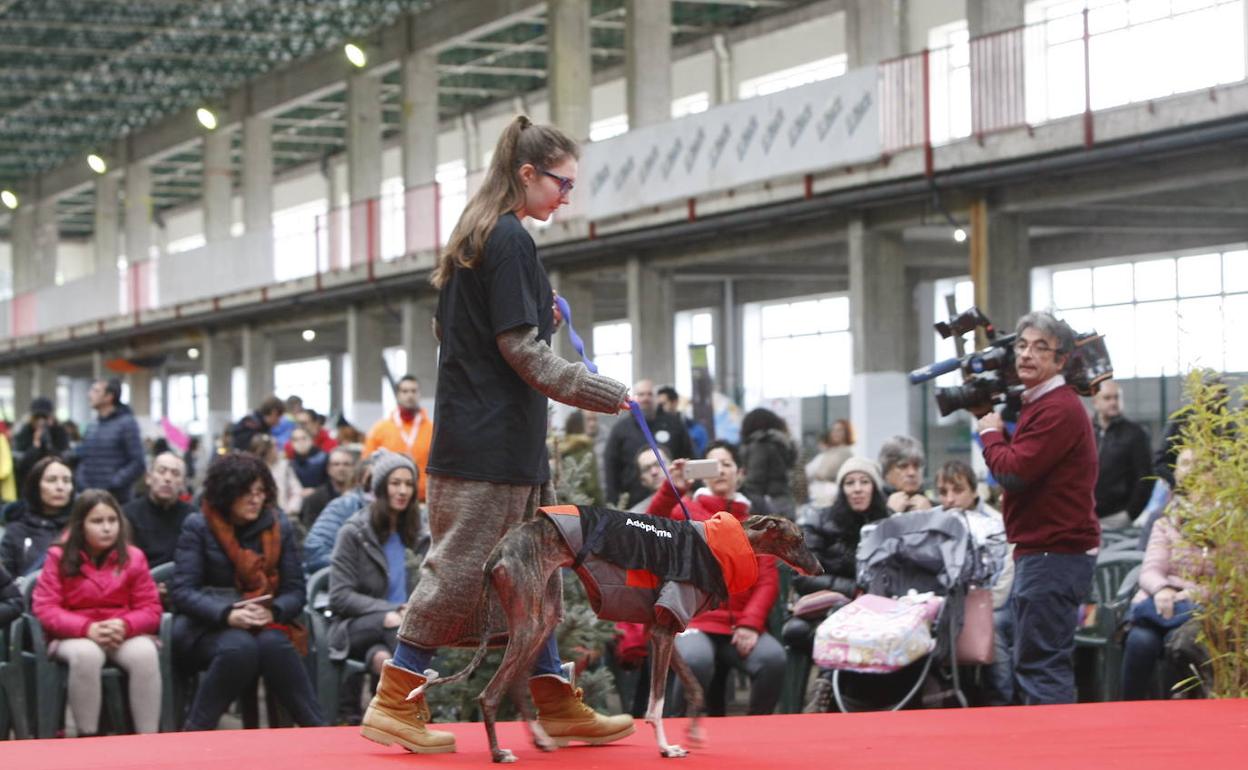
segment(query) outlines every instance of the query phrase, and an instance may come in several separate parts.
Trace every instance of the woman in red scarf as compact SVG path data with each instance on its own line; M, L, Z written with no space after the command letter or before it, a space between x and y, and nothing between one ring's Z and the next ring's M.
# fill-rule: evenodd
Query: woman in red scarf
M275 481L263 461L249 454L233 453L217 457L209 467L204 483L201 511L186 518L178 543L172 594L178 613L173 630L177 659L192 670L203 671L184 729L214 730L223 711L259 676L264 676L268 695L277 698L300 726L323 726L326 721L301 658L307 651L306 630L298 623L305 603L305 585L291 523L277 507Z

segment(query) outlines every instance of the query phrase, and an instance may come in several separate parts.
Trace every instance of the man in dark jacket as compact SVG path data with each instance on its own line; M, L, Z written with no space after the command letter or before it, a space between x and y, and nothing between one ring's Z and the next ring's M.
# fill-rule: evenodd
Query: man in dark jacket
M174 560L177 541L183 522L195 509L180 498L185 489L185 464L175 453L165 452L153 459L146 476L147 494L132 500L123 506L123 512L131 527L132 542L144 552L151 567Z
M1151 450L1149 436L1143 428L1122 415L1120 387L1112 379L1102 384L1098 393L1092 399L1095 415L1093 426L1098 450L1099 468L1095 491L1096 509L1102 528L1122 528L1130 525L1143 509L1148 500L1152 484L1145 482L1145 477L1151 475Z
M20 489L31 467L44 457L52 454L66 460L70 447L67 431L56 420L52 401L45 397L36 397L31 402L29 419L14 436L13 443L14 460L16 468L16 483Z
M238 451L248 451L252 440L258 434L271 435L273 428L280 422L285 411L285 403L275 396L268 396L254 412L238 421L234 426L231 433L231 447Z
M131 499L133 485L144 473L145 455L138 424L130 408L120 403L121 385L117 379L95 381L88 392L91 407L97 412L98 420L89 425L78 452L79 462L76 473L76 479L79 489L95 488L108 490L121 504Z
M328 480L304 499L299 515L301 521L306 530L310 530L317 518L329 503L351 489L357 461L357 454L348 448L338 447L330 452L327 464Z
M647 443L641 429L630 415L620 415L611 430L604 453L605 493L608 506L627 508L653 493L641 483L636 460L637 454ZM671 458L693 458L692 442L680 417L657 410L654 385L650 380L640 380L633 386L633 398L640 406L657 444L667 449ZM621 505L621 496L626 493L629 498Z

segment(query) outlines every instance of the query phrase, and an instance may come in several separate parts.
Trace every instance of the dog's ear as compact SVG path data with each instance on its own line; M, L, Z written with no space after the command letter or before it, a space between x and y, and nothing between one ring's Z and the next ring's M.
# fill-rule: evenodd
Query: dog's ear
M764 530L775 527L777 523L775 517L759 515L754 515L749 517L743 522L743 526L747 529L754 530Z

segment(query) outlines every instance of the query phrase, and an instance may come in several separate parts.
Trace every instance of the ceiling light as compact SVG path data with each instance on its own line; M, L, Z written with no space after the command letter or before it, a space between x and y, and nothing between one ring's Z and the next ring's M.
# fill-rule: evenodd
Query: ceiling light
M16 194L7 189L0 192L0 202L6 207L10 209L16 209L19 204L19 200Z
M311 329L304 329L301 335L302 339L306 342L313 342L316 338L316 334L315 330Z
M192 360L196 360L200 357L200 353L199 349L195 347L190 347L186 353L188 358Z
M367 65L367 56L364 50L359 46L354 43L347 43L344 47L344 53L349 62L354 66L361 69Z
M105 174L107 171L107 164L103 158L96 154L92 153L87 156L87 162L90 168L97 174Z
M963 228L959 227L954 229L953 234L953 239L958 243L962 243L966 241L967 237L966 231Z
M202 126L208 130L214 130L217 126L217 117L211 110L205 107L199 107L196 112L197 119Z

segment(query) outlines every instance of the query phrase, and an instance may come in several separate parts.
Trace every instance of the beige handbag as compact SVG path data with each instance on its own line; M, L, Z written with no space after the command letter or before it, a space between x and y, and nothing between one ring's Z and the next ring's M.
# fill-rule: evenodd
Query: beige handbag
M991 590L986 588L973 588L968 591L964 605L963 624L956 642L956 662L961 665L990 665L994 658L994 633L993 598Z

